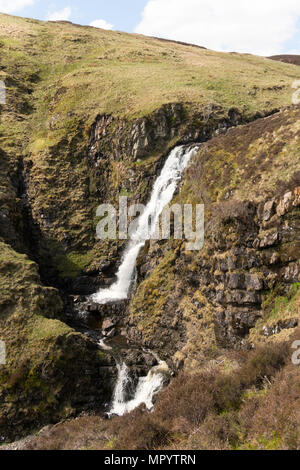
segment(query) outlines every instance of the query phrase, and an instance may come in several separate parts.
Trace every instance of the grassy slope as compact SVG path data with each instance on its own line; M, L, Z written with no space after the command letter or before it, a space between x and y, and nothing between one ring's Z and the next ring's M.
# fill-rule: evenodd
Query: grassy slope
M36 263L29 260L27 256L17 253L9 246L0 241L0 339L5 341L7 364L0 366L0 431L3 436L19 436L29 430L71 415L84 400L87 392L93 385L91 375L102 381L101 386L95 384L95 389L99 388L100 396L99 403L107 397L101 396L109 386L109 380L105 384L98 367L107 366L105 355L95 349L86 337L76 332L59 320L62 312L62 303L57 289L42 287ZM88 368L93 372L87 373Z
M297 67L246 54L226 54L157 40L152 38L61 23L46 23L3 15L0 20L2 63L7 71L11 71L29 79L34 72L38 73L40 82L35 95L38 106L35 123L39 125L35 132L45 132L45 119L49 113L60 113L66 118L67 111L91 120L98 112L120 114L132 117L144 115L158 108L164 103L180 101L204 105L214 101L225 107L237 106L251 111L256 110L269 109L290 103L292 80L299 77ZM279 93L274 87L282 87Z
M292 81L300 76L297 67L249 55L219 53L207 50L160 41L152 38L61 23L46 23L4 15L0 15L1 57L2 70L0 79L8 79L8 110L12 101L21 112L26 97L35 110L20 126L30 122L30 147L37 152L70 129L78 119L85 119L89 125L98 113L110 113L131 117L142 116L169 102L188 102L200 107L214 101L225 108L236 106L246 109L249 113L257 110L270 109L290 103ZM51 115L58 119L57 129L51 133L45 124ZM34 95L24 96L29 88L34 88Z

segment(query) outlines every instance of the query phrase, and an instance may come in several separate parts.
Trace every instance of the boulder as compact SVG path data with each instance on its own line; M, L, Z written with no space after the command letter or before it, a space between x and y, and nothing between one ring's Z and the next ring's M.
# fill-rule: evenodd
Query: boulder
M106 318L103 322L102 327L102 331L106 332L107 331L111 329L116 325L116 321L113 320L115 319L110 318Z
M266 222L275 214L276 206L274 198L273 200L266 202L264 206L263 213L263 220Z

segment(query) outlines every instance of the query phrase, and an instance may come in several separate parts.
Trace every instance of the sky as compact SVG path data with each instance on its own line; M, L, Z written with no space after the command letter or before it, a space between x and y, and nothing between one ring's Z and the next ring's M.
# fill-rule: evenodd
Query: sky
M67 20L75 23L103 28L162 37L196 44L220 51L246 52L266 56L278 54L300 54L300 0L117 0L49 0L0 0L0 12L44 20Z

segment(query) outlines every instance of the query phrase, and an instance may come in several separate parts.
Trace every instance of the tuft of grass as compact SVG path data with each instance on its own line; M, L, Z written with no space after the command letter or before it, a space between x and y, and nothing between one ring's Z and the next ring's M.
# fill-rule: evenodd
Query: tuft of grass
M89 252L85 253L73 252L68 252L70 253L58 255L54 260L55 264L57 267L59 274L61 278L73 278L77 276L80 272L84 270L84 268L90 264L93 259L93 254Z
M288 294L286 297L278 295L276 287L266 298L263 304L263 317L257 322L255 326L250 332L249 340L256 344L258 342L266 341L268 339L264 335L264 327L274 331L274 335L268 338L269 341L277 341L285 333L286 337L291 335L295 332L293 328L282 327L282 325L288 325L290 321L295 321L299 320L300 300L300 283L296 283L291 286Z

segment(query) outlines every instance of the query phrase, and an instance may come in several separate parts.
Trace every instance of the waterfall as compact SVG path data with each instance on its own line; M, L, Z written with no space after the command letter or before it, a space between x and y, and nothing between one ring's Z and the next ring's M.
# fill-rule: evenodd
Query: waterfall
M114 391L113 400L113 408L112 406L113 410L115 406L116 410L120 405L126 401L126 391L127 385L130 379L129 374L129 369L125 362L121 365L117 363L118 376L116 386ZM119 413L115 413L113 414L117 414Z
M128 384L130 380L129 375L129 370L126 364L118 365L118 377L114 393L112 406L109 415L117 415L121 416L130 412L142 404L145 404L148 410L153 409L153 397L162 389L166 375L168 372L168 367L166 363L160 360L159 364L151 369L146 377L140 377L133 398L129 400L126 399Z
M122 263L117 274L117 281L109 288L100 290L92 296L93 301L100 304L123 300L127 299L134 275L136 266L136 261L140 251L144 244L154 233L161 214L164 208L172 201L178 182L191 157L195 155L198 149L194 146L188 148L184 146L179 146L172 151L167 159L159 177L155 181L150 200L145 209L138 219L135 232L131 234L131 238L124 255ZM149 220L151 222L149 228Z

